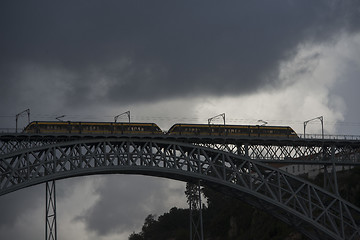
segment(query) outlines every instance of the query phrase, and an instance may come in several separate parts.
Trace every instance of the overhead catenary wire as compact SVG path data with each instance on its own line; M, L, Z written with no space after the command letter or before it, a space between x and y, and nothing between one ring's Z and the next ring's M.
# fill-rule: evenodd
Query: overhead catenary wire
M173 116L161 116L139 115L131 115L131 118L138 121L152 120L153 121L159 120L159 121L182 122L190 122L194 121L197 122L201 121L205 123L208 119L204 117L195 117ZM99 115L77 114L64 114L71 122L72 119L84 121L89 120L106 121L110 121L115 117L110 115ZM283 124L292 125L290 124L302 125L304 120L284 119L267 119L263 118L271 125L278 124L285 125ZM258 123L259 119L253 118L231 118L227 117L226 120L227 123L240 123L238 124L247 123L251 123L255 124ZM360 122L348 121L325 121L326 125L332 125L354 127L360 127ZM32 112L33 119L46 120L54 119L60 115L58 114L33 114ZM17 114L10 115L0 115L0 118L15 118ZM317 123L311 122L308 124L315 124ZM27 116L18 116L22 118Z

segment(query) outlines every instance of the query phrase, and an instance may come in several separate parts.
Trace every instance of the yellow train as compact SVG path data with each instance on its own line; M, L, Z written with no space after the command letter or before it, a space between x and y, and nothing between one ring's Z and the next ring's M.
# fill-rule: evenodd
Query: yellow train
M247 125L220 125L198 124L186 124L180 123L173 125L166 134L154 123L145 123L103 122L87 122L43 121L34 121L24 128L24 133L47 133L82 134L163 134L176 135L219 136L238 136L261 137L285 137L289 138L298 137L295 131L291 127L285 126L269 126Z
M74 134L72 133L81 134L163 134L162 130L154 123L142 123L104 122L85 122L45 121L34 121L24 128L24 132L27 133L67 133Z
M179 135L202 135L225 136L238 136L261 137L287 137L289 138L298 137L295 131L291 127L285 126L270 126L248 125L220 125L198 124L174 124L169 130L168 134Z

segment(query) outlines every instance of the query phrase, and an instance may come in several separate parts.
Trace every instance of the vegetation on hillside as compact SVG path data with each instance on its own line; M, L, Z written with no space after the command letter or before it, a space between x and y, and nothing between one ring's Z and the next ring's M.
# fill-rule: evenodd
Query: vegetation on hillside
M239 200L215 191L205 186L202 190L207 200L207 206L203 208L203 216L204 234L206 240L253 240L269 240L267 239L276 240L301 240L307 238L289 226L275 218ZM190 235L189 232L189 209L179 209L174 207L167 213L165 213L157 218L153 215L147 216L141 232L131 234L128 240L150 240L154 239L171 240L188 240ZM337 174L340 195L344 198L360 207L360 168L355 168L350 171L341 172ZM323 176L319 175L315 181L321 183Z

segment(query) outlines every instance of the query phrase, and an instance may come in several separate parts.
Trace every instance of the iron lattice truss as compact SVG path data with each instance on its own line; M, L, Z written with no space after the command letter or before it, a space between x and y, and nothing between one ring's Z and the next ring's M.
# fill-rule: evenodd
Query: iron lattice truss
M72 141L58 143L24 149L0 155L0 195L33 185L58 179L91 174L119 173L140 174L165 177L190 182L199 180L203 183L215 187L219 190L237 196L248 203L260 208L290 224L312 239L360 239L360 209L345 201L339 196L330 193L302 179L244 156L186 143L141 139L118 139L99 139Z
M243 156L255 160L269 163L274 162L290 164L313 164L328 165L332 164L341 165L360 165L360 143L352 144L351 143L347 144L334 142L326 144L324 144L320 141L315 143L311 142L301 142L301 144L293 144L290 142L286 144L278 144L275 142L265 141L261 143L241 143L237 144L229 143L225 143L221 144L217 143L197 143L197 145L222 151L224 151Z
M196 136L184 136L178 137L165 135L153 137L152 139L159 140L189 143L205 147L228 152L250 158L259 161L268 163L281 161L281 163L292 164L313 164L328 165L332 164L341 165L352 165L350 166L360 165L360 140L316 139L286 139L256 138L234 138L222 137L208 138ZM72 135L61 135L57 136L49 135L26 135L22 134L14 135L0 135L0 155L7 154L27 149L50 145L62 142L86 139L107 138L109 137L93 135L86 136ZM135 136L140 138L149 139L149 136ZM128 134L127 138L135 138ZM110 138L118 138L118 136L110 136Z
M1 141L0 142L0 155L2 155L14 152L20 151L26 149L30 149L43 146L50 145L55 143L57 142L52 140L40 141L34 141L30 139L20 139L12 138L11 140Z

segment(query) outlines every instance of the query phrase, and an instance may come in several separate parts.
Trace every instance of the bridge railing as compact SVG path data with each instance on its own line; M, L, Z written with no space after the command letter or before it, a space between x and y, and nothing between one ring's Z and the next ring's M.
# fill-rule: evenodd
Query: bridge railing
M299 137L303 139L322 139L322 138L330 140L360 140L360 136L358 135L333 135L325 134L327 135L317 134L298 134Z
M0 128L0 133L16 133L16 128ZM18 132L22 132L23 130L24 129L19 129Z

